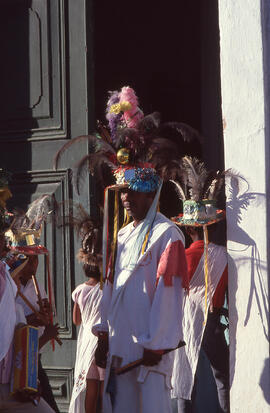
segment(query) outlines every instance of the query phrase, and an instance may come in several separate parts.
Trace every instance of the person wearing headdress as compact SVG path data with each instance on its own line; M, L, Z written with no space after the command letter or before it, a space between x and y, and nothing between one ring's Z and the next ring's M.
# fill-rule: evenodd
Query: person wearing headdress
M115 266L109 269L109 274L104 287L104 297L102 304L103 318L98 330L102 338L108 331L109 339L109 352L107 364L107 377L105 382L104 411L108 412L111 406L113 412L129 411L140 412L170 412L170 383L173 360L172 353L164 354L166 350L176 348L183 337L180 325L183 290L186 285L186 263L184 253L184 236L169 219L157 212L157 202L159 194L160 182L155 171L148 168L135 168L128 173L134 172L136 191L130 181L126 181L126 188L121 189L121 200L129 215L134 220L118 232ZM141 359L141 366L114 378L110 375L116 367L120 367ZM145 192L145 187L151 190ZM115 389L112 381L115 380Z
M71 295L74 302L73 315L73 323L80 327L77 342L76 360L74 374L74 385L68 413L96 413L98 401L102 398L105 369L98 367L95 362L94 355L97 345L97 338L92 332L92 327L96 324L100 322L100 303L102 295L102 290L100 289L101 243L99 230L101 225L97 219L93 219L85 210L80 204L77 215L73 220L73 224L81 238L81 247L77 255L78 260L82 262L85 275L89 280L77 286Z
M43 287L39 284L40 297L42 301L42 316L45 317L45 321L37 316L29 306L24 301L21 296L17 296L16 301L18 303L23 307L24 313L28 324L38 328L39 344L38 371L38 378L40 383L41 395L52 408L56 412L60 412L55 401L48 377L42 365L42 353L46 344L57 337L59 333L59 327L57 323L54 325L50 323L50 306L48 301L48 297ZM33 276L36 276L39 260L38 255L31 255L27 257L25 256L26 263L17 276L18 279L20 292L26 297L36 311L40 312L40 304L38 304L38 300L33 280Z
M181 183L176 183L184 204L183 210L184 214L173 220L180 226L185 228L192 241L191 245L186 250L189 284L189 294L185 296L184 302L183 331L186 341L186 346L176 352L173 374L173 397L178 398L178 413L190 413L194 411L196 392L201 377L196 374L203 353L208 357L216 385L219 403L219 412L229 413L229 352L224 333L225 328L220 319L227 312L223 309L228 283L227 252L223 241L217 238L217 231L224 221L224 211L217 209L216 204L219 193L223 187L225 175L211 171L207 171L203 163L194 158L184 157L183 164L184 178ZM184 180L186 184L185 190L183 184Z
M43 368L41 359L45 344L54 339L58 340L59 328L58 324L53 324L51 319L52 309L44 288L38 282L36 276L40 254L48 255L48 251L44 246L40 245L40 238L43 223L51 212L53 207L51 196L47 195L43 195L31 203L26 213L23 210L15 209L10 227L6 232L6 236L9 241L12 254L18 257L17 262L22 262L21 267L16 269L16 277L19 290L19 294L16 298L16 303L21 304L28 324L38 328L39 345L38 368L38 377L40 384L40 391L42 396L55 412L59 412L46 372Z
M184 236L174 223L157 211L163 178L169 180L182 154L184 142L195 138L196 132L187 125L174 122L162 124L158 112L145 117L140 109L134 90L129 87L123 87L120 92L112 92L107 107L107 118L109 122L110 134L102 125L99 135L79 137L63 146L56 156L55 163L57 168L61 154L74 143L87 139L94 150L77 164L73 174L74 182L78 188L84 166L88 164L90 170L102 184L107 175L104 171L107 166L112 170L116 181L106 189L104 203L103 246L103 269L105 282L101 306L101 324L95 326L93 330L98 336L98 346L96 352L96 364L106 368L104 388L103 408L105 413L116 412L144 413L149 412L170 412L170 384L173 362L173 349L182 344L181 317L183 291L187 286L187 272L184 248ZM120 230L121 202L124 208L124 225ZM134 220L128 223L129 218Z
M25 413L52 413L53 411L47 403L41 398L39 393L31 394L23 391L10 395L10 385L12 373L13 349L15 328L20 325L26 324L23 308L15 300L17 293L17 286L13 280L9 273L9 266L3 260L6 254L6 245L5 232L7 228L7 216L5 207L6 195L4 201L0 207L0 329L1 333L0 338L0 412Z

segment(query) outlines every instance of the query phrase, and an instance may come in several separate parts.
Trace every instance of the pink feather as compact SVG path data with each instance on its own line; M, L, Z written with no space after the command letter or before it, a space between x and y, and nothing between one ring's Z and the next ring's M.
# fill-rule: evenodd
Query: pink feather
M138 106L138 99L136 95L134 90L128 86L122 88L120 93L119 95L120 99L120 103L126 101L130 103L131 105L131 109L127 111L124 112L123 116L126 122L128 127L133 128L135 128L139 120L143 118L144 117L143 113L139 107Z

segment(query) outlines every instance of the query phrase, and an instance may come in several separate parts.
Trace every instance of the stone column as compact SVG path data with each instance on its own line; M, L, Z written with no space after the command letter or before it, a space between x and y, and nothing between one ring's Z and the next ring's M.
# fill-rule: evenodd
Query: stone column
M267 197L270 179L269 170L269 137L268 88L267 45L270 41L268 25L270 2L257 0L219 0L222 114L223 118L225 169L232 168L245 178L233 183L227 194L227 218L229 265L230 356L231 378L231 412L257 413L270 411L269 329L269 293L268 261L269 253L268 237L269 227L269 196Z

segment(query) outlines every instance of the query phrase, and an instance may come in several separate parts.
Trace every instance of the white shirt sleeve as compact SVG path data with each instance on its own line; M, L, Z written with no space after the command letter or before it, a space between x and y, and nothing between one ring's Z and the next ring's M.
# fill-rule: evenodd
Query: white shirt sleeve
M165 286L164 283L162 276L159 280L156 290L150 314L149 327L149 334L142 334L136 341L145 348L155 350L175 349L178 345L179 341L183 339L181 322L182 318L182 314L183 290L180 277L173 277L172 282L172 286Z

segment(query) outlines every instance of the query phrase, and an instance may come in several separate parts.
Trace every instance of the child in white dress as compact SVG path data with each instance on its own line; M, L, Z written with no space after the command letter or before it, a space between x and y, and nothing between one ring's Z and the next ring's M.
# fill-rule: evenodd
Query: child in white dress
M78 285L71 295L74 302L73 317L73 321L75 325L80 325L80 330L78 335L77 344L74 385L71 401L69 409L69 413L96 413L96 409L98 398L102 395L105 372L105 369L96 366L94 358L95 350L97 346L97 338L92 332L93 325L100 322L100 302L102 295L99 282L100 274L97 266L93 273L93 267L87 264L83 264L84 271L89 280L82 284Z

